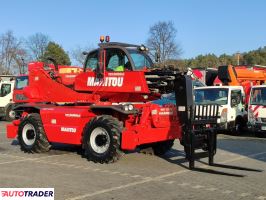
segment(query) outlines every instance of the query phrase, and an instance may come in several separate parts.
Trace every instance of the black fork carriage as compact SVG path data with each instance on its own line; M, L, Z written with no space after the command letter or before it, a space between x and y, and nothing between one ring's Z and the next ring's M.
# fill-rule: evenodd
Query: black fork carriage
M185 153L187 158L189 162L189 168L192 169L195 167L195 159L200 158L208 157L209 165L213 165L214 161L214 156L216 152L217 146L217 121L219 117L219 105L215 104L207 105L195 105L194 100L193 87L191 77L186 75L175 78L175 85L176 103L180 121L182 126L183 134L181 143L184 147ZM199 149L204 150L199 153L195 151Z
M182 138L181 143L184 147L186 157L189 161L189 168L193 169L195 165L195 159L198 158L209 157L209 165L213 165L214 160L214 156L216 152L217 146L217 125L219 105L194 105L193 82L191 76L185 75L185 73L172 69L157 69L145 73L148 84L151 92L156 92L161 94L174 92L175 94L177 111L182 128ZM195 151L199 149L203 149L199 154Z

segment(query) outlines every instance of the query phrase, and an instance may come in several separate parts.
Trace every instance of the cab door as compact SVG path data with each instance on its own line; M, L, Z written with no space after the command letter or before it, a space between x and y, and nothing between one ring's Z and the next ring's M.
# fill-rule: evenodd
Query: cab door
M0 107L5 107L10 103L12 103L12 94L13 88L12 89L13 85L10 83L3 83L1 84L0 93Z
M235 89L231 90L231 108L232 112L230 118L230 120L236 120L234 119L238 116L244 116L245 114L245 107L243 103L244 103L243 101L244 97L242 93L241 89Z

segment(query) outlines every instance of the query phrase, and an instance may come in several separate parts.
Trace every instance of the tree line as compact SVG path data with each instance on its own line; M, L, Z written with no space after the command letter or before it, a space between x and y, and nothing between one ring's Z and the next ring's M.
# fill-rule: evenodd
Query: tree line
M214 54L200 55L194 58L189 59L185 59L181 62L182 66L187 67L194 68L198 68L215 67L223 65L230 65L228 64L235 65L245 65L250 66L259 65L266 66L266 46L250 51L241 53L237 53L232 55L223 54L219 56L217 56Z
M0 75L11 74L15 74L19 73L23 66L27 65L28 62L33 61L46 61L50 57L54 58L58 64L63 65L71 65L71 60L69 54L71 54L73 59L81 63L84 58L82 53L82 49L83 50L89 49L85 47L77 47L73 49L70 53L64 50L61 45L51 40L49 36L42 33L36 33L32 35L25 39L25 38L21 39L16 37L12 31L8 31L0 35Z
M170 65L181 69L192 68L199 68L216 67L222 65L226 65L230 64L235 65L266 65L266 46L258 49L247 52L239 53L233 55L223 54L218 56L214 54L199 55L194 58L186 59L180 59L180 55L182 55L182 49L176 39L177 35L177 30L175 27L173 22L169 21L159 21L151 26L148 31L148 36L145 44L150 49L149 53L152 59L160 61L155 64L159 67L168 66ZM77 46L69 52L65 51L61 45L52 40L49 36L42 33L36 33L25 39L20 39L16 37L12 31L7 31L6 33L0 34L0 74L15 74L19 72L19 68L30 61L44 61L48 57L53 57L60 65L71 65L70 56L75 63L81 66L85 59L84 55L81 53L84 51L88 51L92 49L92 45L82 46Z

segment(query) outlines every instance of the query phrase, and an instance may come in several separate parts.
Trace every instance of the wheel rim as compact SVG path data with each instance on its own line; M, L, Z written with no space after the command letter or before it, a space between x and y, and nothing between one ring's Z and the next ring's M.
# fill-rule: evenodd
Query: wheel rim
M94 152L101 154L106 152L108 149L110 145L110 137L106 129L105 129L101 127L97 127L91 132L90 139L90 145Z
M14 119L15 119L15 112L12 110L10 110L8 114L9 116L9 118Z
M36 131L33 125L31 124L26 124L23 128L22 133L22 137L25 144L30 146L33 145L36 139Z

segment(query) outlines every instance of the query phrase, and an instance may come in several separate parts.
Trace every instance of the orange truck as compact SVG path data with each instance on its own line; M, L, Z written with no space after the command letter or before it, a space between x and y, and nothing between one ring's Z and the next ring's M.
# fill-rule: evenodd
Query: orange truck
M251 87L255 85L261 85L265 83L266 83L266 69L264 68L253 67L239 66L233 67L235 66L229 65L227 66L220 66L218 69L218 78L221 82L222 85L235 86L242 86L244 90L246 96L245 97L245 103L248 104L250 91ZM218 84L217 78L215 82L217 86L217 82Z

